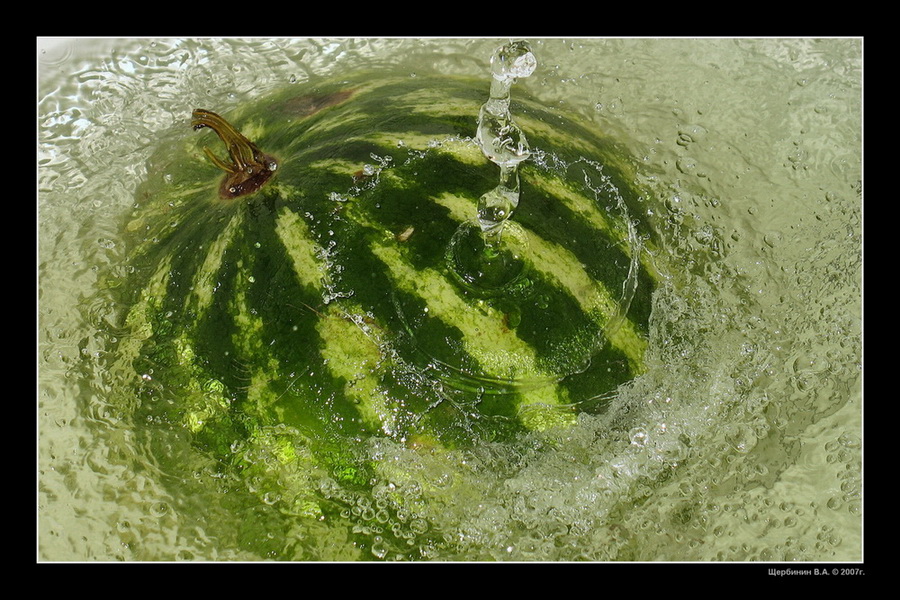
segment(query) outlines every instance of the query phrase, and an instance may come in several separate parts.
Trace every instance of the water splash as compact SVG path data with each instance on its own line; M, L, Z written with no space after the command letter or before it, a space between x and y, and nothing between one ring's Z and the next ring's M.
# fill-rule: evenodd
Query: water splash
M533 560L855 560L860 539L859 443L845 441L846 432L860 431L860 202L857 188L841 187L858 179L859 119L861 40L703 40L599 40L591 44L552 39L541 44L542 63L564 65L542 81L541 97L586 107L603 89L606 124L624 139L646 140L646 167L665 184L684 183L657 136L682 126L680 114L704 112L709 157L700 154L696 136L688 146L671 142L713 173L740 173L740 178L710 177L702 182L711 195L679 213L722 232L728 252L695 271L708 282L709 296L691 289L664 293L656 310L658 366L620 402L616 418L584 418L575 430L537 445L490 448L509 453L474 464L469 455L455 473L446 456L370 442L372 458L416 475L408 479L384 478L374 492L375 501L401 505L389 523L363 522L404 534L385 558ZM245 510L217 465L206 464L174 435L148 446L111 407L110 382L119 377L94 356L82 377L65 373L84 351L98 349L98 324L109 320L106 305L91 304L92 320L83 322L75 299L92 292L98 263L115 260L96 239L114 237L121 209L133 202L131 181L142 175L145 142L173 124L186 96L206 100L218 90L256 90L262 77L335 73L360 58L359 46L383 46L370 52L382 66L397 56L403 72L424 71L422 44L430 43L442 72L471 75L472 57L489 54L496 43L483 40L428 40L346 41L347 52L327 52L322 40L158 42L149 69L136 59L140 80L156 93L153 102L130 86L114 84L115 69L77 65L42 100L41 152L49 157L41 166L41 239L40 555L42 560L259 560L251 549L269 542L271 508ZM305 517L290 529L300 559L343 559L363 552L343 529ZM653 465L658 442L673 437L672 420L689 436L691 457L676 469ZM772 272L784 274L770 306L756 314L730 289L768 283ZM720 431L722 422L752 423L761 414L772 427L748 454L730 450L742 428ZM755 375L767 380L771 401L751 410L744 405L750 392L720 385ZM684 219L665 235L688 267L700 243ZM784 125L798 129L810 150L803 169L771 148L793 143ZM319 483L331 499L361 512L363 503L327 477ZM826 374L815 370L827 360L827 395L847 402L839 412L823 417L824 393L810 393ZM594 72L595 64L613 63L638 54L626 79ZM781 222L790 217L777 246L750 222ZM431 488L444 492L446 510L416 511ZM823 98L848 103L848 109L824 114L808 108ZM771 209L747 218L747 203L778 197ZM760 125L748 117L761 102L776 109ZM141 40L128 40L113 56L148 51ZM659 417L643 417L644 406L669 406ZM736 323L745 323L738 345L727 340ZM642 445L632 445L638 425L649 435ZM108 90L130 96L91 102ZM755 355L740 354L744 341L759 345ZM778 172L783 159L792 178L787 186ZM284 48L282 56L259 52L276 43ZM581 78L563 79L572 60ZM538 163L538 145L532 134L531 164ZM179 468L145 459L165 455ZM608 107L625 102L632 118ZM98 145L103 136L130 146ZM765 93L751 94L762 80L770 83ZM776 265L757 276L750 266ZM141 136L109 135L118 128ZM657 422L669 423L666 434L658 434ZM722 262L742 274L731 278ZM161 482L179 481L175 493ZM459 542L452 556L447 539Z
M497 247L503 227L519 203L519 178L517 170L519 164L530 156L531 152L524 134L514 120L510 112L510 88L520 78L532 75L538 63L527 41L514 41L497 49L491 59L492 75L490 97L480 109L476 139L486 157L500 167L500 185L480 197L478 208L478 219L488 246Z
M522 253L528 245L520 230L508 226L508 222L519 203L520 191L518 165L531 156L531 150L523 132L515 122L510 111L510 89L518 79L532 74L538 64L528 42L522 40L511 42L496 49L491 59L491 85L489 99L480 107L475 139L485 156L500 168L499 184L479 198L476 219L461 225L451 241L447 256L452 270L460 284L468 291L487 296L497 295L507 289L520 279L524 269Z

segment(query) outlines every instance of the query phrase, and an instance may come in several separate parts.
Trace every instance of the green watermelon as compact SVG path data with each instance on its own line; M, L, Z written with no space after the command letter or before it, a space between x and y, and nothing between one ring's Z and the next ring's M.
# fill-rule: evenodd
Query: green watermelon
M474 137L479 109L486 99L485 82L449 77L392 78L366 74L309 86L294 85L228 112L195 111L193 123L155 154L126 225L130 273L116 288L129 308L119 352L139 385L136 419L168 424L189 434L195 447L232 468L265 477L248 448L274 456L291 475L278 478L280 488L294 487L284 510L298 515L321 512L311 481L321 475L351 486L366 486L373 467L358 449L365 439L380 435L428 453L487 441L502 443L541 429L571 426L580 411L600 411L607 395L642 372L652 290L658 278L647 257L651 240L641 229L642 193L636 188L632 166L615 145L588 126L515 93L511 109L533 152L519 167L521 200L501 235L520 261L519 271L496 287L471 285L455 263L462 256L457 235L476 220L478 198L498 184L498 167L486 159Z

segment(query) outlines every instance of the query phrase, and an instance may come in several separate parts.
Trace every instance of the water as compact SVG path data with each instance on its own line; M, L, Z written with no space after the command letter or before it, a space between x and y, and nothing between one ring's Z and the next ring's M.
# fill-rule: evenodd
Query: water
M478 217L481 228L488 239L498 238L503 225L518 205L519 195L519 179L517 171L517 165L531 155L526 138L510 112L510 89L517 79L531 75L536 67L536 61L527 42L518 41L499 47L491 58L492 76L488 100L480 108L476 130L476 138L485 156L500 168L500 183L495 189L480 198L478 212ZM499 244L499 239L491 241L489 245Z
M552 104L577 113L601 126L639 161L641 182L657 192L647 216L660 232L667 264L679 265L655 299L648 371L620 392L603 416L582 415L574 428L518 446L485 447L452 467L377 440L366 451L416 477L381 482L368 498L348 499L364 533L339 530L312 521L299 530L295 557L319 559L717 561L857 561L862 559L861 156L862 41L855 39L590 39L531 39L539 69L514 85ZM485 76L494 49L509 40L322 40L134 40L38 42L39 372L38 559L46 561L251 560L278 556L277 540L266 538L267 507L249 505L176 435L153 441L125 422L112 398L107 343L120 315L96 293L103 271L126 268L120 236L121 221L160 137L187 130L195 106L233 107L270 89L366 65L415 76L435 72ZM419 499L427 485L435 508L406 516L381 510L389 498Z

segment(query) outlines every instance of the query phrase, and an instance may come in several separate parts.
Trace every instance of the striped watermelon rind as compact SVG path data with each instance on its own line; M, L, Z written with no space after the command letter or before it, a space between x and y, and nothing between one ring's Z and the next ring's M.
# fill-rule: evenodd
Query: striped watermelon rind
M365 486L373 473L359 441L377 434L430 450L483 440L505 440L528 431L572 423L580 410L642 372L651 296L657 276L639 240L641 194L635 190L631 166L614 145L588 127L523 98L513 102L513 113L535 153L519 167L522 198L505 234L527 260L526 275L500 294L485 297L457 285L448 269L448 249L455 233L474 217L478 197L497 184L497 168L484 157L472 136L485 91L482 82L450 78L387 79L369 74L307 88L293 87L228 112L228 122L279 162L275 175L257 192L237 199L220 197L223 172L205 156L204 146L222 155L220 142L212 134L187 134L156 154L126 227L133 273L117 288L130 308L120 352L140 383L138 417L170 422L189 431L197 446L261 478L279 482L286 512L311 516L320 510L310 480L320 470L346 485ZM290 475L273 476L272 464L282 465ZM256 463L252 456L263 451L273 461Z

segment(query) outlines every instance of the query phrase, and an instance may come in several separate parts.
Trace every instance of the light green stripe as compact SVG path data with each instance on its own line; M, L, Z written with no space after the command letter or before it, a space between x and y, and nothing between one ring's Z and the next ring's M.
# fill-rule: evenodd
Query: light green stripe
M174 384L171 391L178 394L180 406L183 411L182 422L188 429L196 433L205 427L206 423L228 410L228 400L223 393L224 387L219 381L208 377L198 365L196 354L190 340L191 332L182 330L172 337L163 338L160 342L171 344L176 363L167 367L188 374L183 383ZM129 365L144 351L143 343L160 332L154 331L154 323L160 319L161 299L165 298L171 278L172 269L171 258L167 256L159 265L142 291L141 298L129 313L127 321L132 334L120 345L120 354ZM150 373L139 373L142 378L152 380L154 375Z
M216 288L219 284L218 279L223 262L226 249L230 246L243 224L244 211L235 211L228 224L218 237L207 247L205 257L194 279L191 292L187 301L187 307L193 305L198 314L202 315L208 308L211 303Z
M464 351L476 360L486 374L497 379L536 384L522 387L522 404L540 403L553 404L560 402L559 393L555 385L555 376L541 369L534 349L503 324L503 315L484 302L475 303L461 296L457 288L440 273L432 269L416 270L403 256L393 243L393 237L387 237L384 242L374 241L371 246L374 255L380 259L391 272L397 288L402 289L422 299L426 304L430 316L461 331Z
M477 103L453 97L448 98L446 91L440 87L435 89L423 87L417 90L409 91L402 94L401 99L404 109L416 114L429 115L439 119L454 115L468 117L473 117L477 115L478 107Z
M593 227L606 233L611 239L618 240L617 245L626 255L631 256L633 251L627 224L619 219L612 219L597 207L594 201L573 191L564 183L556 177L550 175L540 178L530 178L529 182L550 196L559 198L570 210L580 215ZM656 267L651 261L648 252L642 252L639 257L641 265L647 272L657 276L658 272ZM641 245L645 249L653 249L646 241Z
M517 112L514 116L518 125L527 135L531 139L541 137L546 140L545 144L550 147L565 148L570 151L586 156L596 155L598 149L594 144L583 137L574 135L569 131L558 127L551 121L530 117L527 112Z
M361 163L340 158L332 158L328 159L324 159L311 163L308 167L310 171L327 171L338 174L352 177L361 169L364 163Z
M141 296L129 312L126 318L126 322L130 335L124 339L120 347L120 351L123 355L127 354L129 361L133 360L141 350L141 343L153 336L153 314L159 308L152 306L166 297L168 284L171 276L171 257L167 256L160 263L154 273L149 279L147 285L141 292Z
M456 161L476 167L487 164L487 160L481 148L475 140L470 138L453 138L442 141L439 147L440 151L451 154Z
M358 411L368 426L378 429L389 435L394 433L396 416L389 394L379 383L384 361L380 336L377 330L361 321L362 310L352 311L357 316L351 316L334 305L330 305L317 324L317 330L324 345L320 353L326 361L331 374L346 381L344 393L357 404Z
M235 357L236 361L241 356L258 357L251 365L236 364L234 368L246 370L241 376L246 379L247 409L259 417L265 417L280 398L272 387L270 383L284 380L296 365L285 365L284 370L277 359L267 351L262 335L264 321L249 306L247 300L247 287L254 285L265 285L258 282L250 282L248 267L242 260L237 263L237 278L241 285L236 285L236 294L232 298L229 312L233 315L234 322L236 326L232 338L235 347L241 352ZM283 420L283 416L275 405L278 419Z
M322 248L313 241L309 230L305 222L295 213L284 207L278 214L275 227L276 233L289 256L296 275L301 284L306 287L311 287L322 292L327 276L326 266L318 257L322 255Z
M316 328L322 343L321 354L331 375L346 381L344 392L356 404L361 416L369 426L391 434L395 418L387 393L378 383L384 357L381 340L377 328L361 322L362 309L342 304L340 308L334 304L329 304L319 315ZM327 265L321 258L322 248L312 240L308 226L299 215L285 208L278 213L275 230L290 259L299 283L317 290L322 295L328 287ZM311 307L304 307L309 310L318 310Z
M555 177L547 174L543 177L529 178L528 183L540 189L549 196L561 200L563 204L598 231L605 232L611 239L616 240L619 248L629 256L632 249L630 245L627 226L612 219L597 207L594 201L573 191L564 183Z
M617 314L618 304L607 288L595 281L584 269L581 262L573 253L555 243L547 241L515 222L513 217L508 226L524 235L523 256L529 257L534 268L566 290L578 301L583 311L602 327L606 327L611 317ZM637 330L634 323L627 319L622 319L607 331L608 338L612 344L626 355L633 369L640 369L646 342ZM475 207L471 199L443 193L433 199L450 210L451 217L461 222L472 219ZM508 239L515 242L517 235L510 235Z
M459 294L455 286L440 273L432 269L415 270L392 243L393 237L386 243L376 241L371 244L372 251L391 271L396 286L423 299L428 307L429 315L461 330L464 337L463 343L468 354L472 356L492 375L504 378L529 378L545 375L537 368L537 359L533 348L502 326L502 314L486 304L475 306Z
M345 132L352 131L365 132L371 130L373 117L366 112L356 109L350 109L345 105L341 108L340 118L322 119L309 124L303 133L304 140L316 139L320 136L325 137L329 136L332 131L339 129L343 131L339 138L346 144L351 144L362 137L349 135Z
M264 328L264 320L257 315L256 311L251 310L247 301L247 294L251 286L265 285L265 283L253 281L251 277L250 266L246 264L244 260L238 260L237 267L235 293L229 308L230 314L234 315L235 329L233 340L236 347L242 350L245 355L252 356L265 356L262 338L262 332Z

